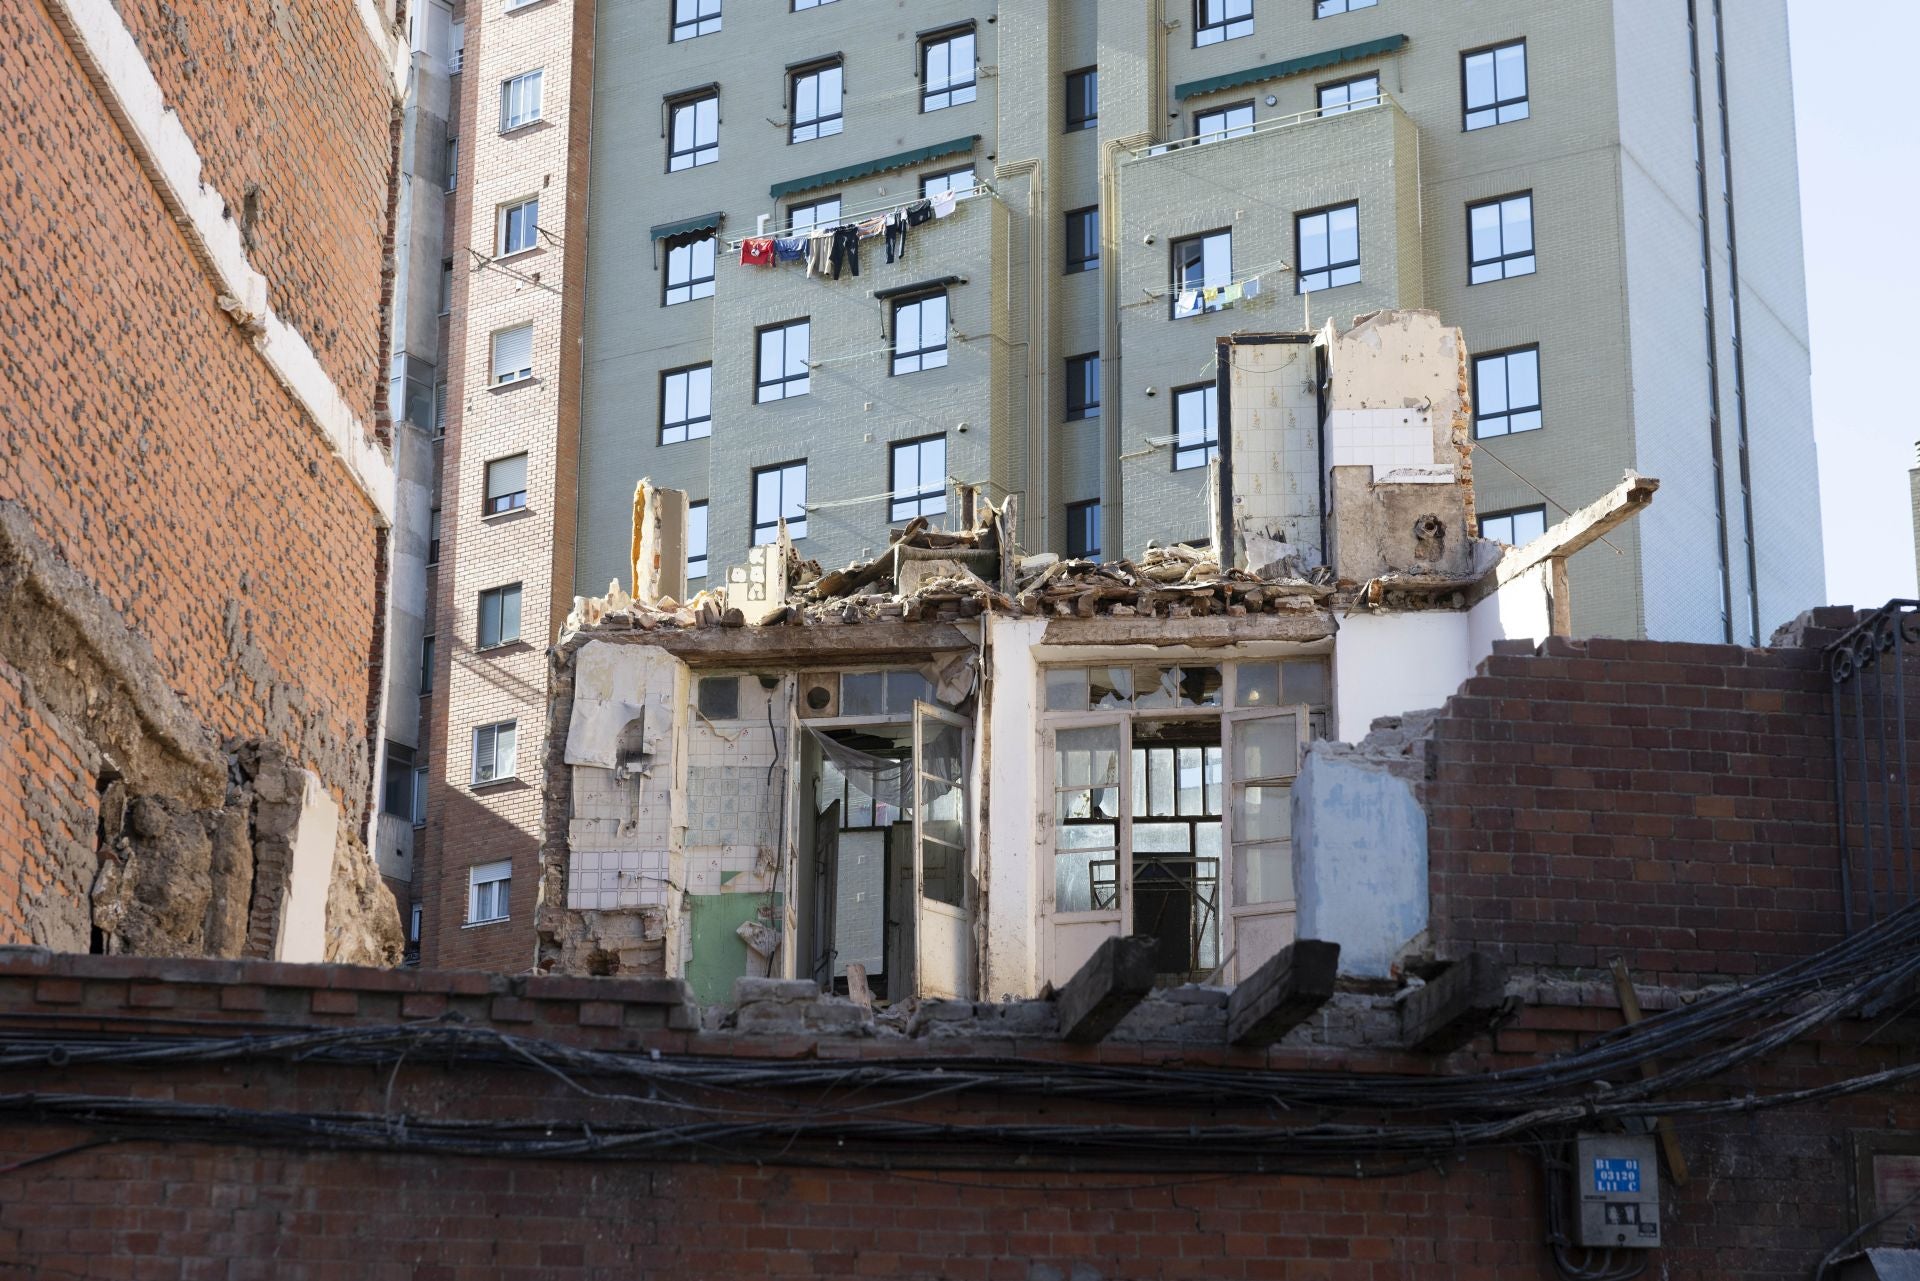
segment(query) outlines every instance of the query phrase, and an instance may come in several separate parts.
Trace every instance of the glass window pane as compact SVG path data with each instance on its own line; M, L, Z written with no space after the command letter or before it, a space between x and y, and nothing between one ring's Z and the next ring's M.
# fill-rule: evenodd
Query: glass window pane
M884 681L883 674L875 672L847 673L841 677L841 691L840 710L842 715L854 716L882 715Z
M1155 748L1146 751L1148 767L1148 799L1145 813L1152 815L1169 816L1176 814L1174 788L1174 756L1172 750L1167 748Z
M1280 701L1279 663L1239 663L1236 668L1235 705L1239 707L1276 706Z
M1133 694L1133 676L1131 668L1095 668L1088 669L1090 705L1095 709L1105 709L1131 706Z
M1086 670L1077 668L1050 668L1044 673L1045 709L1051 711L1078 712L1088 710L1088 687Z
M1237 789L1234 839L1237 844L1244 841L1285 840L1291 837L1290 786L1286 784L1270 785L1248 785Z
M1273 842L1248 845L1236 845L1234 851L1234 902L1238 905L1272 902L1289 902L1294 900L1290 842Z
M1061 836L1103 833L1108 850L1075 850L1057 842L1055 860L1056 879L1055 908L1056 912L1079 912L1117 908L1116 880L1117 860L1110 848L1114 833L1111 827L1061 829Z
M1299 225L1301 270L1313 270L1324 268L1328 262L1327 229L1326 218L1322 215L1316 215L1301 220Z
M1136 854L1182 854L1194 852L1190 849L1193 838L1191 825L1184 823L1163 823L1137 822L1132 827L1132 847Z
M1531 220L1531 196L1504 201L1500 207L1502 230L1502 251L1509 254L1528 251L1534 247Z
M1237 722L1233 726L1233 767L1236 780L1292 777L1298 770L1298 725L1296 716L1281 715Z
M1179 747L1177 757L1177 812L1182 815L1196 815L1204 812L1204 781L1202 765L1202 747Z
M1467 104L1471 109L1491 104L1495 99L1494 76L1494 60L1491 54L1481 53L1465 59L1466 93Z
M1538 351L1515 352L1505 358L1506 370L1506 382L1511 404L1517 407L1537 406L1540 402L1538 372Z
M1494 52L1495 77L1499 99L1505 101L1527 96L1527 86L1524 43L1503 48Z
M1218 815L1223 812L1223 750L1215 745L1203 749L1205 794L1205 814ZM1215 827L1216 838L1215 853L1217 848L1217 827Z
M1329 262L1349 262L1359 257L1359 245L1357 233L1357 206L1349 206L1329 212Z
M1322 659L1288 661L1284 666L1283 703L1288 705L1305 704L1312 706L1326 706L1330 704L1329 671L1326 661Z

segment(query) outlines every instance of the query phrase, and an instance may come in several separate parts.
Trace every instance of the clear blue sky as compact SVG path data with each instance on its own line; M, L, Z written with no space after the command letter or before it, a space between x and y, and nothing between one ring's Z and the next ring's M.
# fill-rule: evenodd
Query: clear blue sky
M1814 419L1820 470L1828 601L1871 607L1896 596L1915 597L1915 562L1908 476L1920 436L1920 370L1914 340L1920 329L1905 318L1920 302L1920 127L1914 113L1915 86L1899 68L1920 42L1920 5L1913 0L1789 0L1801 194L1812 343ZM1741 0L1728 0L1728 20L1737 21Z

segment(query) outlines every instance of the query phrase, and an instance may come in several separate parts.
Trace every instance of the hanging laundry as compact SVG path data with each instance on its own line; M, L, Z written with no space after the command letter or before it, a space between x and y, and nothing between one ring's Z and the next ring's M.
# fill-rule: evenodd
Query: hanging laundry
M885 218L885 243L886 261L891 264L898 258L903 259L905 242L909 225L905 211L901 209L895 209Z
M1180 313L1191 313L1197 309L1200 299L1199 291L1192 289L1184 289L1179 291L1176 302L1176 310Z
M814 275L816 271L824 275L828 269L831 248L833 241L833 231L829 228L814 228L806 237L805 257L808 277Z
M907 225L911 227L923 225L934 217L932 202L923 198L906 206L904 212Z
M769 237L749 237L742 241L739 262L744 265L768 266L774 262L774 240Z
M1219 287L1209 286L1204 286L1201 291L1202 297L1205 303L1209 305L1213 304L1218 298L1220 291Z
M1239 283L1233 283L1221 289L1219 297L1222 305L1227 306L1233 305L1241 300L1243 295L1243 286Z
M952 214L956 208L957 196L950 190L940 192L931 198L932 215L937 218L944 218Z
M829 261L832 279L839 280L843 267L849 268L852 276L857 278L861 275L858 244L861 234L856 226L844 225L834 229L831 235L831 245Z
M883 217L876 216L859 222L856 226L860 239L867 239L883 235L885 221Z
M1255 277L1244 282L1242 289L1244 298L1251 299L1260 297L1261 282L1259 277Z
M776 262L802 261L806 254L807 238L803 236L792 236L774 240L774 258Z

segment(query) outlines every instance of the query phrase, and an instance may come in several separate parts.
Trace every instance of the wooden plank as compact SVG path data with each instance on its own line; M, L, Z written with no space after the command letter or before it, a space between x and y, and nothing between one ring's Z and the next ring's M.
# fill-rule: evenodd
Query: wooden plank
M1431 1052L1447 1052L1458 1048L1488 1029L1507 1010L1506 967L1487 954L1475 951L1453 963L1448 969L1400 1002L1402 1042L1413 1049Z
M1468 604L1477 603L1502 586L1546 562L1567 558L1598 540L1648 505L1661 484L1657 478L1641 476L1629 469L1621 483L1594 502L1574 512L1522 547L1511 549L1485 574L1470 587Z
M1677 1185L1685 1185L1689 1176L1688 1167L1680 1150L1676 1133L1670 1117L1662 1116L1657 1119L1656 1126L1671 1181ZM1625 1022L1629 1025L1640 1023L1644 1016L1624 960L1617 957L1610 963ZM1649 1059L1641 1064L1642 1079L1653 1079L1659 1071L1656 1061Z
M1108 938L1054 996L1060 1034L1064 1040L1085 1043L1101 1041L1153 988L1155 979L1153 939L1142 936Z
M1233 989L1228 1002L1228 1039L1233 1045L1260 1046L1274 1044L1318 1010L1333 994L1340 948L1337 943L1302 938L1286 946Z

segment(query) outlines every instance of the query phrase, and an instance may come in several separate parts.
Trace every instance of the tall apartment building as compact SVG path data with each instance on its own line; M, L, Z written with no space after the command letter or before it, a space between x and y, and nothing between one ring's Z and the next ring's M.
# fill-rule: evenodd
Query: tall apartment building
M540 561L458 569L459 661L469 662L480 592L524 578L539 608L625 575L633 484L643 475L692 495L691 586L713 584L783 520L803 553L831 566L886 546L888 526L953 509L956 481L1017 497L1026 549L1133 555L1151 541L1205 537L1208 464L1218 450L1213 340L1226 332L1308 330L1381 308L1431 308L1463 328L1474 354L1477 501L1483 533L1519 542L1637 469L1664 481L1655 510L1572 561L1576 632L1754 643L1823 592L1785 3L1416 0L940 0L906 6L863 0L664 0L600 9L592 27L591 229L564 247L584 260L549 307L582 306L579 330L536 327L534 373L560 402L576 377L578 404L527 449L533 468L579 455L548 483L557 501L578 479L577 511L539 509L516 533L554 528ZM545 723L538 673L507 655L474 667L478 702L451 715L447 778L486 839L512 828L531 858L533 805L487 799L464 762L489 725ZM881 217L944 192L939 217L909 227L898 254L878 238L859 241L859 274L741 262L741 240ZM498 460L522 445L519 436L463 445L462 493L487 493L475 448ZM505 228L519 180L476 202L471 227ZM480 77L483 110L516 72L503 62ZM522 634L544 638L559 615L528 605ZM449 878L478 861L449 841ZM566 363L544 365L538 344L551 336ZM504 542L472 515L461 534Z

